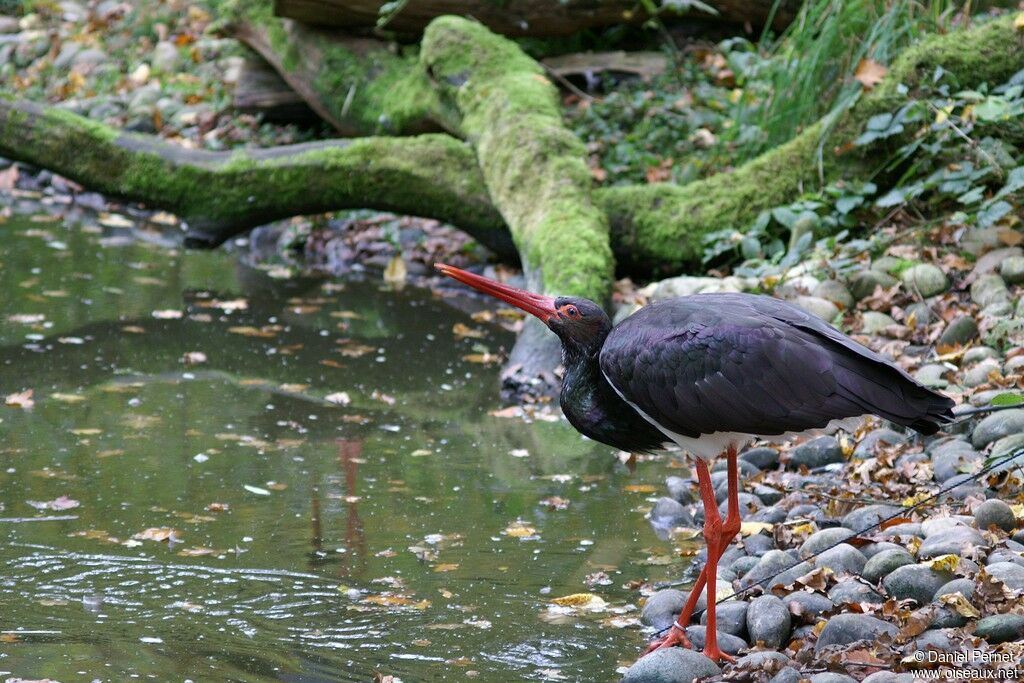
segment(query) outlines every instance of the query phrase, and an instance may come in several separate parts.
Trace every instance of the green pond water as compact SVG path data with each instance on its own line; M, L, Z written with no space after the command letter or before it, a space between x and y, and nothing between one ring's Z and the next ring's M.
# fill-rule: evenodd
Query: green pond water
M0 225L0 392L5 396L32 389L33 408L0 407L0 677L47 678L62 681L120 680L369 681L377 671L409 681L616 680L616 668L636 658L644 636L633 626L639 594L623 586L629 580L677 577L681 564L666 564L672 545L657 538L643 516L666 472L664 464L644 463L631 475L606 448L580 438L564 420L528 422L489 415L499 408L498 369L462 360L480 344L494 351L513 342L512 335L414 287L390 292L376 280L274 279L225 252L182 252L137 237L139 233L75 226L15 215ZM550 599L587 590L604 598L607 610L582 614L550 609ZM456 322L485 332L483 339L455 337ZM611 583L588 588L585 578L604 570ZM184 355L203 353L207 362L185 365ZM568 509L552 510L546 499L569 500Z

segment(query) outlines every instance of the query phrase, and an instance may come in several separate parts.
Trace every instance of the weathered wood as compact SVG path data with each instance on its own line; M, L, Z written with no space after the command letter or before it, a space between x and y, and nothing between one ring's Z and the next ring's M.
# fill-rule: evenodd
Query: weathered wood
M631 52L615 51L613 52L597 52L575 53L542 59L541 62L548 71L557 76L589 76L593 74L608 72L630 74L646 78L654 77L664 72L668 66L668 58L664 53L643 51Z
M295 90L282 80L277 72L263 59L254 58L244 60L240 70L238 81L232 94L232 107L239 112L260 115L268 120L286 122L309 122L317 120L317 116Z
M508 36L564 36L585 30L621 24L638 24L650 18L637 0L507 0L503 3L492 0L410 0L386 23L389 30L419 34L435 17L451 14L473 17L495 32ZM279 16L295 19L308 24L347 29L364 29L376 26L382 1L378 0L274 0L274 12ZM690 15L701 19L714 18L734 23L748 23L757 28L762 27L771 13L774 0L710 0L706 3L717 9L717 17L696 10ZM782 0L772 23L779 30L791 21L801 4L795 0ZM666 13L662 17L670 20L681 15Z
M230 34L250 47L268 62L281 77L321 118L346 137L386 134L407 135L435 132L450 128L449 116L443 109L425 76L418 67L415 52L403 56L384 42L368 38L349 37L305 26L295 22L249 11L243 19L236 19L227 27Z

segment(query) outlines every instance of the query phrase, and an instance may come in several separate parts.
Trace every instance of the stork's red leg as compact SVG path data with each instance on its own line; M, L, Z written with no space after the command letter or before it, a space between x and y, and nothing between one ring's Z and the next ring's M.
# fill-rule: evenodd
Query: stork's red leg
M739 491L737 459L737 452L734 447L730 447L727 452L727 492L728 499L727 516L723 524L719 558L739 532L741 524L738 495Z
M708 561L706 567L707 621L704 654L714 661L734 661L734 658L720 651L717 642L716 617L716 585L718 560L725 547L720 544L724 537L722 521L717 505L709 471L706 461L698 458L697 465L698 482L703 503L705 516L704 531L708 552Z

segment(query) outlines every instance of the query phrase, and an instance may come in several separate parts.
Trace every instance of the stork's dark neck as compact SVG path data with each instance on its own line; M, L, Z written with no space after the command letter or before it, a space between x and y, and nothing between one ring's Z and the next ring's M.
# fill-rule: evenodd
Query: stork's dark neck
M579 431L588 437L615 448L634 453L657 451L666 440L665 436L618 395L600 370L598 359L600 349L608 332L604 332L597 341L584 347L563 341L563 362L565 370L560 397L561 408L571 424Z

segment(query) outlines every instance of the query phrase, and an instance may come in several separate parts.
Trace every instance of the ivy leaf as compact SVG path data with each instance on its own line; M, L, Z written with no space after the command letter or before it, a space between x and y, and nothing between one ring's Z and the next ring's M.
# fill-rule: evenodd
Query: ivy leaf
M1008 203L1004 201L996 201L984 207L977 215L977 220L979 227L985 228L990 227L1012 210L1012 206Z
M1024 404L1024 395L1013 393L1004 393L995 397L991 400L990 405L998 407L1003 406L1014 406Z

